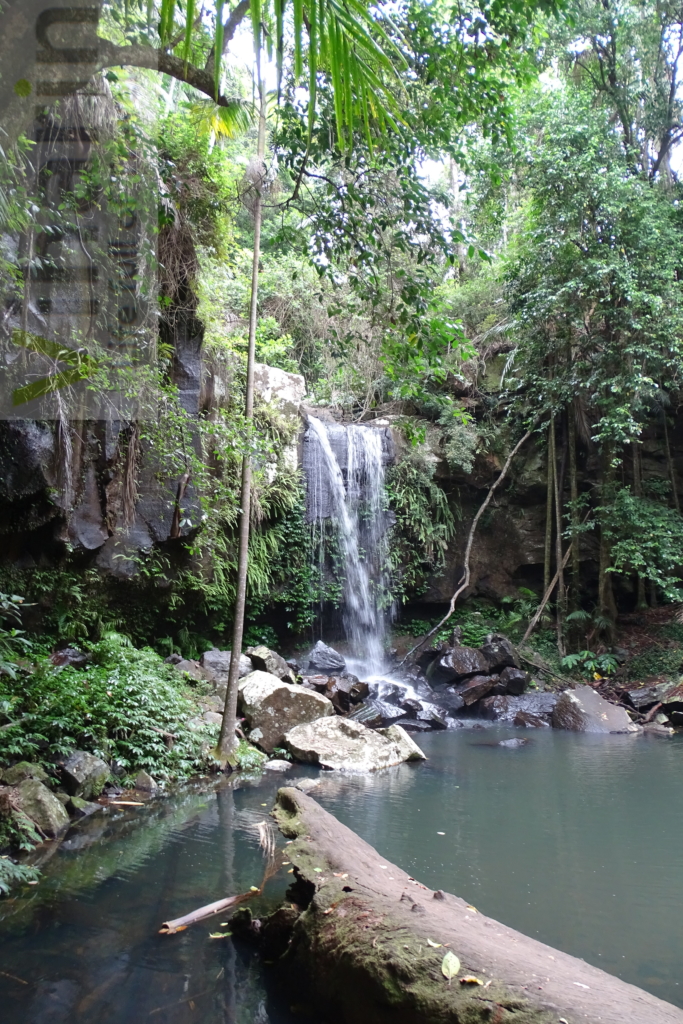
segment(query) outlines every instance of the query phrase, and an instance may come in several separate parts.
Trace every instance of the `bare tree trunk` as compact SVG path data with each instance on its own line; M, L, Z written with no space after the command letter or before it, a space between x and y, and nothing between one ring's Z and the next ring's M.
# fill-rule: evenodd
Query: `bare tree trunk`
M642 470L640 456L640 450L637 443L633 440L632 445L633 479L633 492L636 497L642 497ZM639 611L647 608L647 604L644 578L638 573L637 582L637 597L636 606Z
M551 575L553 517L553 494L554 490L552 464L553 460L554 417L551 416L550 425L548 430L547 473L546 515L545 526L544 569L544 579L543 592L546 592L550 583Z
M217 751L220 759L234 766L235 736L240 658L242 647L246 598L250 520L252 466L249 448L251 444L251 430L253 422L255 343L257 320L258 283L262 213L263 162L265 154L266 100L264 83L259 78L259 95L260 105L258 143L258 157L259 165L255 182L254 225L254 234L249 326L245 412L247 438L242 463L238 549L237 590L235 599L232 650L225 705Z
M611 544L605 530L601 524L600 533L599 567L598 602L600 615L608 621L609 625L607 629L608 635L612 640L617 613L609 570L611 562ZM606 507L613 499L614 481L614 468L611 464L612 460L611 446L607 446L603 454L602 491L601 504Z
M671 483L674 506L677 512L681 512L677 486L677 481L676 472L672 457L670 445L667 420L666 411L664 411L663 419L664 423L664 435L667 464Z
M563 635L563 623L566 601L564 577L564 563L562 549L562 498L557 468L556 435L554 417L551 422L552 456L552 474L555 510L555 535L556 569L558 577L558 588L556 606L556 628L558 652L562 658L565 654Z
M571 557L572 578L571 583L571 602L572 610L578 610L580 603L580 562L578 500L578 482L576 448L576 434L575 411L573 405L568 409L568 435L569 457L571 515L572 538Z

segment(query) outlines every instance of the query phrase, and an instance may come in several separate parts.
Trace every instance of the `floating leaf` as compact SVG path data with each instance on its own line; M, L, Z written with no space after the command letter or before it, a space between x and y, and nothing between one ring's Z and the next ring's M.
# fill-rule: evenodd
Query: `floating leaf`
M313 870L318 873L322 873L322 869L318 867L315 867Z
M232 936L232 932L216 932L214 933L210 933L209 936L210 939L221 939Z
M466 908L466 910L476 913L477 913L477 909L473 906L469 905Z
M467 975L460 979L460 984L475 984L481 986L484 984L480 979L473 975Z
M433 948L441 948L442 944L441 943L437 943L428 938L427 941L428 945L432 947Z
M258 892L259 891L258 887L254 886L250 886L250 891L254 892Z
M448 980L450 985L452 978L456 976L460 969L460 962L457 956L452 952L448 950L443 959L441 968L443 974Z

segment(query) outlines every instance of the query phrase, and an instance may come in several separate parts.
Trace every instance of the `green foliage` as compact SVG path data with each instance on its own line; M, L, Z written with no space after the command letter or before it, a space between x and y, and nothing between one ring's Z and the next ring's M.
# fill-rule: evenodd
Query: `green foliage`
M267 755L242 739L239 743L236 749L235 754L237 761L241 770L247 772L259 771L268 759Z
M390 510L395 514L396 520L389 539L390 587L393 597L405 602L409 596L420 593L429 574L443 566L447 547L455 532L455 521L445 493L434 479L436 460L427 442L407 446L388 471L386 487Z
M683 546L683 518L679 512L655 500L637 496L627 489L619 489L610 504L598 509L601 524L612 543L612 563L611 572L634 573L655 583L669 601L680 601L683 596L682 581L678 573L681 562L681 550Z
M618 667L618 661L614 656L608 653L598 654L588 650L584 650L564 656L560 663L562 668L572 671L578 668L585 677L589 678L609 676L613 674Z
M39 880L40 875L40 871L35 867L18 863L13 860L7 854L0 857L0 896L5 896L9 894L10 889L22 884ZM3 845L2 836L0 833L0 849Z
M0 733L0 758L4 761L24 759L44 764L49 770L54 759L75 749L85 749L119 765L128 779L142 768L161 778L172 779L186 777L200 770L203 763L202 744L209 732L201 725L189 726L196 711L186 695L186 686L175 671L150 649L136 650L122 635L110 634L97 643L83 645L92 654L92 665L86 670L54 668L46 659L29 678L0 680L0 697L5 716L14 723Z

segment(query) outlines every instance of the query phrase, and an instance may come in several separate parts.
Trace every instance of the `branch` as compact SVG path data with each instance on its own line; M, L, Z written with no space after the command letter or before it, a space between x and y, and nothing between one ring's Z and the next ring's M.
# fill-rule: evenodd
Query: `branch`
M216 98L213 74L197 67L170 53L142 44L135 44L119 47L109 41L98 37L98 60L96 66L97 70L114 66L130 66L144 68L160 72L191 86L209 97L219 106L229 106L233 100L221 94Z
M229 45L232 40L239 25L244 18L250 7L250 0L241 0L231 13L223 29L223 36L222 55L226 53ZM208 56L204 70L213 77L214 71L215 47L212 46Z
M422 640L407 653L397 667L400 668L412 654L425 644L427 640L437 632L453 614L458 597L469 587L471 574L470 567L470 559L474 538L478 524L483 514L490 503L496 490L505 478L515 456L534 431L541 416L538 416L531 427L518 442L508 457L499 476L491 486L486 497L475 516L469 531L464 560L464 570L457 589L451 599L449 609L443 619L424 636Z

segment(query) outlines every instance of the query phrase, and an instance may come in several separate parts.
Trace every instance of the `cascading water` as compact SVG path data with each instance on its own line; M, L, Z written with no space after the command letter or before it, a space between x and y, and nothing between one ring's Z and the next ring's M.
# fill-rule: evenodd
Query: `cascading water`
M307 478L307 506L309 522L320 527L320 546L323 551L324 521L329 518L336 522L343 563L343 621L346 634L353 646L353 653L368 673L381 673L384 660L385 614L381 607L382 589L382 568L388 519L384 509L384 459L381 430L365 426L325 423L310 415L304 454L304 468Z

